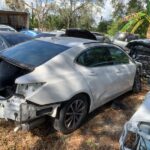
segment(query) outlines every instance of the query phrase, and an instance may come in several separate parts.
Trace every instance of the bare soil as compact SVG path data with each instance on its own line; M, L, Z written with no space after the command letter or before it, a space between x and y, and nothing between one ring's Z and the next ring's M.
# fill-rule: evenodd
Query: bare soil
M134 94L130 92L116 99L115 101L121 103L121 109L112 107L112 102L106 105L99 108L88 116L88 119L83 124L80 129L71 134L67 135L62 135L61 133L57 132L52 128L51 121L46 121L48 122L40 127L29 132L20 131L16 133L13 132L15 125L13 122L7 122L3 120L0 120L0 150L119 150L119 140L122 130L124 124L134 113L143 101L145 95L149 90L148 86L144 85L142 92L138 93L139 94Z

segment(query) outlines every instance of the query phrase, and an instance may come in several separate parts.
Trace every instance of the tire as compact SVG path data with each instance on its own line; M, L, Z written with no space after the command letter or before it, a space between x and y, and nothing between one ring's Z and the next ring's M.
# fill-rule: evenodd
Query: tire
M132 90L134 93L139 93L142 89L142 83L140 74L137 72L135 76L134 82Z
M78 95L74 97L65 104L64 104L60 110L59 117L58 119L55 119L54 124L54 128L59 131L60 131L64 134L68 134L76 130L81 124L87 115L89 106L89 104L87 100L87 96L82 94L83 95Z

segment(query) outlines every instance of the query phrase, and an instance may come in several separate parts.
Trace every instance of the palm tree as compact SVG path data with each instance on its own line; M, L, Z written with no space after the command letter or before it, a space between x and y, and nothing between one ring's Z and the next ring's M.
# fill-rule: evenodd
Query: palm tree
M138 12L129 16L126 16L124 19L124 21L128 21L127 22L123 27L121 30L122 32L126 32L135 33L140 26L147 23L148 21L149 25L147 31L147 38L150 38L150 0L147 0L147 4L146 11L144 11Z

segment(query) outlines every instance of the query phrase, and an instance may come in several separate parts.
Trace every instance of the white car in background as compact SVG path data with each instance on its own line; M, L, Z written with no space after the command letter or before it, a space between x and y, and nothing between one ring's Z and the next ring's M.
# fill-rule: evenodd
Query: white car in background
M134 34L126 32L117 32L114 37L112 41L113 43L122 47L125 48L128 43L129 42L133 40L135 40L139 39L139 35L138 34Z
M7 25L4 25L0 24L0 31L6 31L17 32L14 28Z
M123 132L120 139L120 149L123 150L150 150L150 91L146 96L144 101L143 103L137 111L125 125L124 128Z
M0 113L0 117L13 120L19 122L21 127L26 126L30 128L33 124L41 123L44 116L50 116L54 118L54 128L66 134L71 132L77 129L88 114L100 106L119 96L124 93L134 89L134 90L139 91L140 79L138 73L136 73L138 69L136 63L119 47L112 44L99 43L99 42L92 40L69 37L55 37L51 38L41 38L29 41L6 50L0 54L0 92L1 98Z

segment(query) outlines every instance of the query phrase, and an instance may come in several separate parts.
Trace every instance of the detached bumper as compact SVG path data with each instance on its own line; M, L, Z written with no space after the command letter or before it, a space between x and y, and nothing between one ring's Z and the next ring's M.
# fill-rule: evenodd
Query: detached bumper
M58 107L60 106L59 104L53 105L43 106L39 106L32 104L28 104L25 99L21 98L17 96L13 96L13 97L9 99L4 101L0 101L0 118L10 119L21 123L27 122L34 119L38 118L42 116L48 115L54 117L56 116Z

